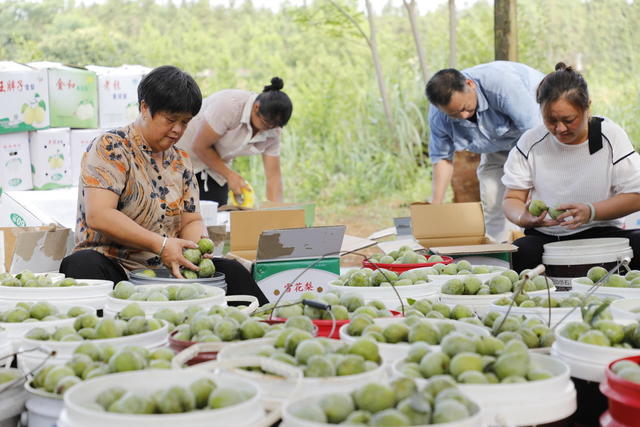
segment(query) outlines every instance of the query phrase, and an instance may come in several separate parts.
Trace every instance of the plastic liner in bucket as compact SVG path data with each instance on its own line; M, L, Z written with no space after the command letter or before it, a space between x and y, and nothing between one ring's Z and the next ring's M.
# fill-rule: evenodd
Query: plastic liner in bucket
M0 389L0 427L15 427L18 423L19 418L24 408L24 405L27 398L27 393L24 387L24 378L5 388ZM0 373L5 372L9 372L22 375L22 372L17 369L7 368L0 368ZM3 383L0 387L4 387Z
M572 290L572 278L585 277L590 267L600 266L608 270L614 267L619 260L625 257L633 257L633 253L627 238L599 238L595 239L587 239L567 240L545 244L542 261L546 268L547 275L553 280L559 290Z
M431 267L437 264L449 264L453 262L453 258L446 256L442 256L442 261L426 263L403 264L397 263L373 263L367 260L363 260L362 267L367 268L374 270L381 268L389 270L398 273L400 273L414 269Z
M359 295L364 299L365 303L376 300L384 303L387 309L394 309L400 305L398 295L405 301L409 298L415 299L434 298L436 297L440 287L430 282L423 284L418 284L403 286L396 286L397 295L391 286L385 287L377 287L369 286L365 287L349 286L338 286L331 284L327 284L328 291L332 291L339 294L350 293Z
M577 407L576 400L576 390L570 378L570 370L567 364L550 356L530 352L531 361L540 367L550 372L553 377L543 380L505 384L458 384L459 389L483 408L485 425L496 426L539 425L565 419L574 413ZM403 361L398 361L392 367L393 375L401 375L398 365ZM419 387L424 386L428 379L415 379Z
M175 278L169 270L165 268L160 269L153 269L157 277L150 277L141 273L147 269L140 269L131 271L129 275L129 280L136 285L163 284L172 284L176 285L180 284L197 283L202 285L213 286L227 290L227 286L224 273L219 272L215 272L213 276L209 278L187 279L181 279Z
M603 414L600 419L602 427L632 426L637 425L640 419L640 384L624 379L613 372L611 368L616 363L622 360L627 360L638 364L640 361L640 356L634 356L613 361L608 366L605 372L605 379L600 385L600 390L608 399L609 406L608 411Z
M392 363L405 358L409 351L411 344L407 342L395 343L396 344L378 342L380 355L386 363ZM439 319L425 318L420 321L436 325L447 324L453 325L457 331L477 336L489 336L491 335L488 329L483 327L464 322L447 319ZM347 330L349 325L345 325L340 330L340 340L348 344L351 344L361 337L358 336L350 336ZM402 319L390 318L376 318L373 323L384 328L392 323L402 322ZM440 349L439 345L432 345L432 349Z
M113 374L97 377L80 383L69 389L64 396L64 408L58 421L58 427L177 427L248 426L259 425L265 414L261 401L261 394L259 388L251 382L227 374L217 375L197 370L146 370ZM163 414L133 415L97 411L89 408L101 391L113 387L124 387L132 393L149 395L158 390L164 390L174 386L187 387L199 378L210 378L219 386L229 386L240 387L253 393L253 397L246 401L226 408L198 410L176 414Z
M18 367L24 370L30 370L35 368L47 358L50 357L48 362L54 364L64 364L73 357L74 350L80 345L85 342L91 342L97 345L110 345L117 349L129 345L134 345L151 349L167 345L168 335L168 327L166 322L162 321L163 325L159 329L139 334L105 339L74 341L42 341L25 338L20 350L25 352L18 355ZM42 348L50 351L53 350L57 353L51 357L47 352L34 351L27 351L36 348ZM52 329L48 329L47 332L52 332Z
M24 301L31 302L46 301L54 304L59 303L63 303L73 305L84 305L92 307L96 309L102 309L106 301L107 295L113 288L113 282L105 280L96 280L84 279L78 281L88 283L88 286L50 287L2 287L0 295L0 304L13 304Z
M295 415L296 409L305 405L317 402L322 398L322 395L308 396L310 397L299 398L286 402L283 408L283 414L281 427L329 427L337 425L335 424L323 423L315 422L299 418ZM465 419L454 422L433 424L439 427L482 427L485 425L483 421L483 412L481 407L475 414ZM426 427L424 426L416 425L414 427Z
M70 317L72 318L56 319L57 320L30 322L0 322L0 327L5 329L13 347L13 351L17 351L23 342L24 335L32 329L38 327L47 328L51 328L67 326L72 326L77 318ZM72 307L81 307L85 309L87 313L96 314L96 310L94 307L83 305L61 304L54 302L53 304L61 312L65 312Z
M62 396L56 394L33 388L26 382L25 387L27 394L26 404L28 427L48 427L55 426L58 418L63 408L63 400Z
M352 375L316 378L303 378L295 395L300 397L318 393L334 391L339 392L349 392L360 386L371 382L387 380L387 374L384 364L382 363L378 367L366 372ZM261 389L264 396L269 398L274 402L281 402L289 398L292 390L292 382L279 376L248 371L240 369L233 369L232 374L256 383ZM256 355L262 345L268 344L272 346L275 342L275 338L262 338L235 343L226 347L218 353L218 361L225 362ZM208 362L193 366L191 369L207 369ZM335 345L341 345L336 340ZM381 359L384 363L384 355ZM173 360L175 362L179 355Z

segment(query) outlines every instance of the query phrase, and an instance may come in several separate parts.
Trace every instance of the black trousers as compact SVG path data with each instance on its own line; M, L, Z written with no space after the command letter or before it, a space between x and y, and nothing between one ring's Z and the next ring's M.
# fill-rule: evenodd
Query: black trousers
M206 183L207 191L205 191L205 181L203 181L201 177L202 173L197 173L196 176L198 183L200 200L206 200L218 202L218 206L226 205L228 201L228 183L221 186L212 178L208 175L206 175Z
M525 269L531 269L542 263L543 245L547 243L570 240L594 238L615 237L623 237L628 238L634 254L629 267L635 270L640 270L640 230L625 230L614 227L593 227L578 233L566 236L554 236L546 234L534 229L525 229L525 236L514 241L514 245L518 246L518 251L513 254L512 261L514 270L519 272Z
M93 250L80 250L64 258L59 271L69 277L80 279L98 279L109 280L115 283L124 280L128 280L127 274L120 264L98 252ZM224 274L227 285L227 295L251 295L256 297L262 305L267 303L268 301L257 285L250 272L237 261L224 258L214 258L213 260L216 270Z

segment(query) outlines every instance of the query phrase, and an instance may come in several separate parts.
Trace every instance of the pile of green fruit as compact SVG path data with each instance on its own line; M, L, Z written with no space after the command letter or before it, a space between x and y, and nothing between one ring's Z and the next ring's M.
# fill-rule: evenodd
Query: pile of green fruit
M94 314L86 314L77 316L73 326L56 327L54 331L50 333L46 329L39 327L30 330L24 338L42 341L58 341L62 342L116 338L131 335L135 335L145 333L162 328L162 321L155 319L147 319L143 316L136 316L131 318L127 321L120 319L115 319L99 318Z
M442 376L429 381L422 389L418 389L415 381L409 378L398 378L388 385L379 383L370 383L358 388L351 393L332 393L324 395L316 400L296 408L292 412L296 417L318 423L382 426L407 426L449 423L463 420L478 413L479 408L463 394L449 378Z
M153 301L157 302L172 301L180 301L204 298L210 295L207 291L207 287L197 283L164 286L160 285L150 288L137 287L128 281L120 281L115 287L110 295L115 298L119 299L135 301Z
M601 286L610 287L619 287L640 288L640 271L635 270L631 270L623 276L619 274L611 274L606 281L600 284ZM589 269L587 273L587 277L576 279L576 282L587 285L592 285L602 279L607 274L607 270L602 267L595 266Z
M506 343L496 337L490 336L474 337L455 332L446 336L443 340L439 351L434 350L423 343L413 344L405 360L398 364L398 368L403 375L412 378L431 378L443 376L459 383L476 384L517 383L547 379L552 377L551 373L534 363L531 359L527 346L521 340L512 340Z
M567 210L562 210L548 206L544 201L540 200L532 200L528 208L529 213L536 217L540 216L543 212L547 211L549 215L552 219L556 219L556 218Z
M254 392L241 387L223 386L218 385L211 379L203 377L191 383L188 387L174 386L145 395L136 394L128 391L122 387L114 387L106 389L98 394L92 409L114 413L129 414L173 414L190 412L198 410L219 409L239 404L248 400L255 396Z
M54 282L45 274L38 275L28 270L24 270L24 271L15 275L15 276L9 273L0 273L0 286L17 287L60 287L83 286L90 286L85 282L79 282L72 278L67 278Z
M354 293L344 293L340 294L334 291L331 291L320 294L314 293L305 293L301 295L300 300L310 300L320 302L331 306L330 310L336 320L347 320L358 314L365 313L372 317L391 317L392 313L386 309L384 303L375 300L365 303L363 297ZM324 310L299 303L295 304L287 303L286 305L277 307L272 316L280 318L289 318L303 315L308 317L313 320L331 320L332 317L328 310ZM267 319L273 309L274 303L270 303L258 308L256 316Z
M44 301L34 303L24 302L20 302L16 304L14 308L0 311L0 322L18 323L23 322L29 322L48 321L72 318L87 314L87 310L82 307L71 307L65 312L61 312L59 309L48 302Z
M526 294L519 294L516 298L516 304L514 305L523 308L533 308L537 307L548 308L562 308L579 307L593 303L599 304L611 300L608 298L604 298L597 295L586 296L583 292L572 292L561 298L542 296L537 296L531 297ZM494 304L503 306L510 305L513 299L506 297L502 297L494 302Z
M213 241L207 238L204 238L199 240L197 244L198 248L189 248L183 250L183 256L189 261L199 267L198 271L194 271L184 268L180 271L185 279L189 279L208 278L213 276L215 272L215 266L210 258L204 258L203 255L212 254L214 250L214 245Z
M555 334L549 327L544 324L543 320L535 317L529 318L522 316L511 314L505 318L505 314L494 312L489 312L483 320L485 326L491 329L492 334L500 340L506 343L512 340L520 340L529 348L550 347L555 340Z
M611 368L614 373L623 378L627 380L635 383L640 384L640 366L636 363L630 360L622 360L615 363Z
M460 304L455 305L452 309L449 305L443 303L435 302L425 299L418 300L408 299L408 306L405 306L405 312L404 314L406 318L413 316L429 318L459 320L482 326L482 322L478 323L477 315L471 307ZM396 311L401 311L401 307L397 307Z
M292 365L297 366L303 370L305 377L324 377L345 376L358 374L375 369L382 363L377 342L366 338L361 338L349 345L336 340L322 337L314 338L312 334L312 324L303 317L293 319L289 319L284 329L272 331L268 336L275 339L274 345L266 344L259 347L254 355L269 358ZM263 372L260 367L251 367L247 370Z
M426 256L416 252L407 246L403 246L397 250L392 251L388 254L375 254L369 257L370 262L382 264L410 264L429 263L442 262L443 258L437 255Z
M486 274L504 270L504 268L495 266L483 265L473 265L466 260L462 260L456 263L445 264L439 263L433 266L419 269L429 275L458 275L481 274Z
M540 276L538 276L533 279L523 279L513 270L506 270L482 283L477 277L470 275L459 279L457 278L451 279L444 283L441 288L441 293L451 295L480 295L503 294L518 291L519 295L526 296L524 293L547 289L547 285L551 289L553 289L553 283L550 279Z
M72 358L64 364L48 364L37 371L30 385L35 388L51 393L62 394L72 386L82 381L111 373L149 369L171 369L171 362L175 353L169 348L160 348L152 350L137 346L128 346L118 349L111 346L100 346L90 342L85 342L75 349Z
M407 343L422 342L432 345L438 345L449 334L456 330L456 326L450 323L440 323L423 319L413 315L389 324L384 327L375 323L373 319L365 314L361 314L353 318L347 326L347 332L350 336L355 337L360 336L377 342L394 344L397 343Z
M583 343L601 346L607 346L619 348L640 348L640 328L637 322L626 325L622 325L608 319L601 319L589 322L585 321L581 322L570 322L560 329L559 334L566 338Z
M395 286L404 286L425 284L430 280L424 270L409 270L399 274L386 269L381 269L373 270L366 268L360 269L352 269L329 284L336 286L367 287L388 287L392 284Z

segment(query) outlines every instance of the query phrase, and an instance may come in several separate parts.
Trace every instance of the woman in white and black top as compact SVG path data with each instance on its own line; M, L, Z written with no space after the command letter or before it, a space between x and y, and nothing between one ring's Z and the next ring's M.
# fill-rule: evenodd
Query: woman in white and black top
M630 213L640 210L640 156L635 151L625 131L615 123L605 118L591 116L587 84L581 74L560 62L554 71L542 80L537 90L537 100L540 105L544 124L525 132L510 153L504 168L503 182L507 189L503 207L508 219L525 229L525 237L516 240L514 244L520 248L513 256L513 267L518 271L538 265L542 260L543 245L554 241L603 237L628 237L634 252L631 268L640 269L640 231L622 230L620 218ZM538 218L528 212L529 200L543 200L548 206L567 211L553 219L544 212Z

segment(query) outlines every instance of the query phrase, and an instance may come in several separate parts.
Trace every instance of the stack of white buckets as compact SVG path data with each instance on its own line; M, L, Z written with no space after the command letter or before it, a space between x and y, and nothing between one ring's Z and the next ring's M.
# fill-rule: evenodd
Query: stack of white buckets
M594 239L570 240L545 244L542 261L545 266L548 277L552 279L558 290L571 290L571 279L578 277L584 277L590 268L598 265L608 269L614 267L617 262L626 257L633 258L633 252L627 238L598 238Z

